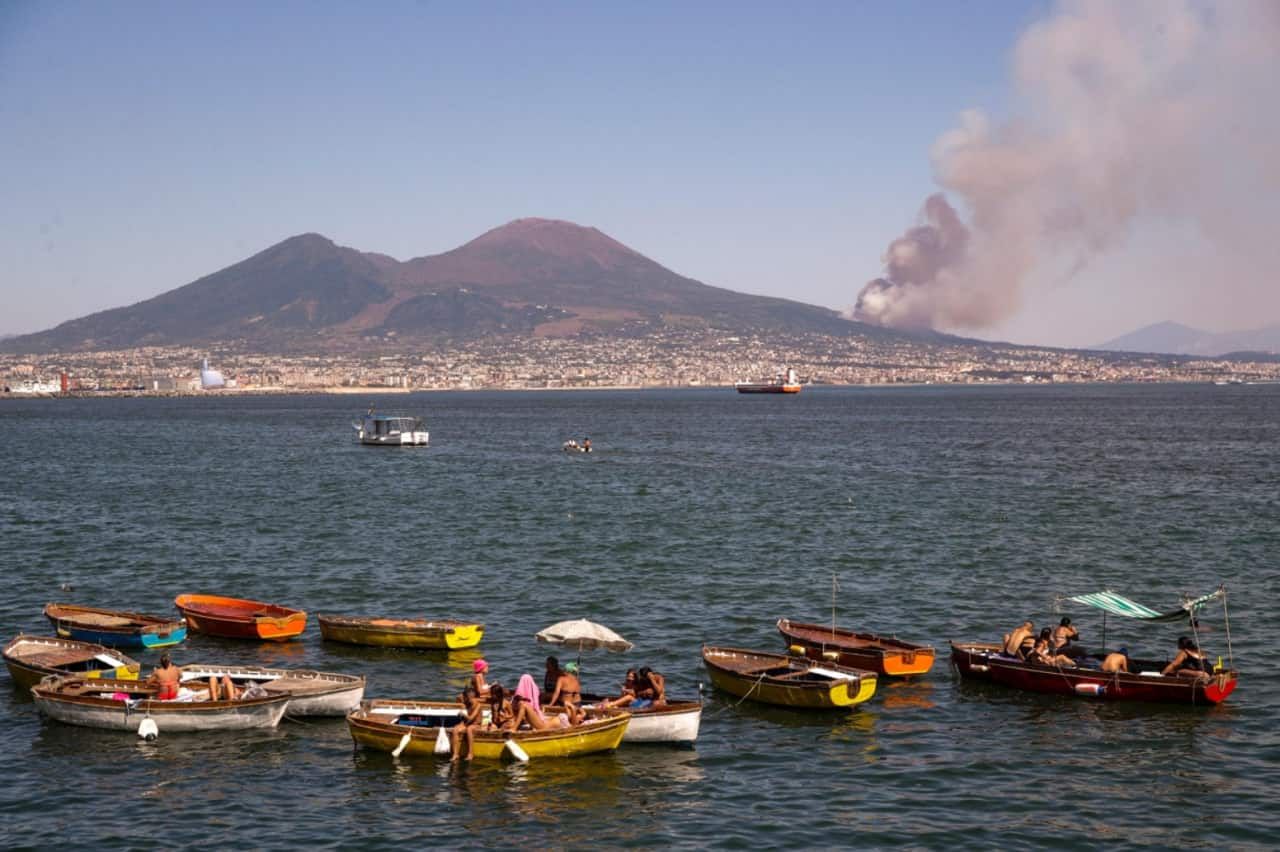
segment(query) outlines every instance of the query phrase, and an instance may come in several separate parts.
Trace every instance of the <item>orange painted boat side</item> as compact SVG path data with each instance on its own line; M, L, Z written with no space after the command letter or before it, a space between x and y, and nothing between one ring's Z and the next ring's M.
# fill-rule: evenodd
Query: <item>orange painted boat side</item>
M306 629L306 611L256 601L209 595L185 594L175 598L175 605L183 614L192 629L208 634L234 638L243 638L281 641L297 637Z
M931 669L936 657L933 646L909 642L892 637L809 623L794 622L784 618L776 623L779 631L790 646L811 659L826 660L850 667L866 669L888 676L907 677L925 674Z

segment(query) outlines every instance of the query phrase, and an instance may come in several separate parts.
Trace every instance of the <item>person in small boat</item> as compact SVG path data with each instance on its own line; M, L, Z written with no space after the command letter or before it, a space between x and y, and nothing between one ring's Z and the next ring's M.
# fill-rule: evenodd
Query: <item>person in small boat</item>
M151 675L149 680L159 688L159 692L157 696L158 700L173 700L177 698L181 677L181 668L173 664L169 652L163 652L160 658L160 664Z
M1212 667L1209 661L1195 642L1188 637L1182 636L1177 641L1179 651L1177 655L1162 671L1163 676L1174 675L1178 677L1191 678L1203 681L1210 680L1212 673Z
M482 658L474 661L473 666L473 675L468 683L482 701L488 698L490 691L490 686L486 680L486 673L489 667L487 661Z
M493 684L490 688L488 701L490 714L490 720L485 729L489 730L514 730L514 712L511 701L508 697L505 689L499 684Z
M592 451L591 441L589 437L584 437L582 445L582 451L588 453Z
M637 705L644 706L665 706L665 677L648 667L642 667L637 674Z
M581 701L581 688L578 676L579 668L577 662L570 662L565 665L555 685L549 704L565 706L567 711L572 704L576 710Z
M1102 671L1108 673L1129 673L1128 655L1127 648L1123 647L1117 651L1107 654L1102 661L1101 666Z
M599 702L599 706L602 710L630 706L635 699L638 687L638 676L635 669L628 669L621 687L619 697L612 699L605 699Z
M1032 650L1025 657L1026 662L1035 664L1064 667L1076 667L1075 661L1067 656L1053 653L1051 649L1051 642L1052 634L1050 628L1045 627L1034 641Z
M1009 656L1024 658L1027 650L1030 650L1026 646L1034 644L1034 626L1032 621L1028 619L1020 626L1004 637L1003 653Z
M244 693L234 683L229 675L225 674L220 677L209 677L209 694L210 700L234 700L240 697Z
M558 681L563 672L561 668L557 657L553 656L547 656L545 664L545 669L542 692L540 696L543 703L550 703L549 698L553 695Z
M1073 625L1069 617L1064 616L1057 627L1052 632L1052 651L1056 654L1062 654L1072 657L1082 656L1078 647L1071 644L1079 639L1078 629Z
M570 715L571 710L576 715L577 707L566 707L566 712L549 718L543 713L539 700L538 688L531 675L523 674L519 682L515 694L512 698L514 729L519 730L523 725L535 730L544 730L549 728L566 727L576 723Z
M484 706L475 693L474 688L469 685L463 689L461 697L463 708L463 715L460 721L450 729L450 736L452 756L450 761L457 761L461 759L469 760L473 759L474 732L482 726ZM465 752L462 750L465 742Z

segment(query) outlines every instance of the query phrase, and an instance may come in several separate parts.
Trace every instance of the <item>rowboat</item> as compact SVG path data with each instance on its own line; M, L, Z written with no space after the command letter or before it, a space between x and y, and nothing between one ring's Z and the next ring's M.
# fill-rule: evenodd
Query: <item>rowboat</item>
M430 757L448 752L437 750L442 730L457 724L462 715L462 705L457 703L428 701L374 700L362 702L361 707L347 714L348 727L356 744L376 750ZM476 731L474 738L473 752L476 759L499 760L517 750L507 745L509 739L531 760L580 756L615 749L622 740L631 717L627 712L592 720L567 728L510 732L494 731Z
M183 594L175 598L175 604L193 630L211 635L233 638L276 640L281 641L296 637L302 633L306 624L306 611L256 601L209 595Z
M47 603L43 610L59 637L115 647L139 647L152 648L176 645L186 638L187 626L182 620L169 617L79 606L69 604Z
M67 677L51 677L37 684L31 691L37 709L48 717L64 723L96 728L145 732L144 720L151 720L155 727L154 733L169 733L238 730L275 727L284 715L290 700L287 694L261 689L262 696L210 701L207 690L183 688L175 700L158 700L156 687L137 681Z
M229 666L194 664L187 664L181 667L180 683L205 683L211 678L229 677L239 688L257 684L268 688L272 691L286 693L291 699L288 709L289 716L343 716L360 705L366 685L366 677L353 675L284 668L267 668L252 666Z
M444 649L459 649L473 647L479 643L484 633L484 625L466 621L415 619L369 618L322 615L317 617L323 639L361 645L406 648Z
M10 641L4 648L2 654L15 686L27 691L48 675L74 675L85 678L108 678L126 680L137 680L140 674L140 665L136 660L97 644L53 637L40 637L22 634Z
M927 673L934 663L935 653L932 646L907 642L896 638L858 632L838 627L796 622L784 618L777 621L777 628L793 652L815 660L824 661L895 677L906 677Z
M767 652L708 646L704 646L701 654L714 686L733 695L765 703L800 709L832 709L850 706L866 701L875 693L877 677L874 672L851 668L832 663L817 664L805 658Z
M650 706L639 708L628 706L622 708L632 716L622 740L623 744L652 743L692 744L697 740L703 704L700 700L668 701L661 707ZM594 702L599 699L595 696L583 695L584 701ZM592 703L583 706L589 712L593 710ZM555 707L547 707L548 711L555 712Z
M1096 699L1200 705L1218 704L1225 700L1237 686L1239 675L1231 663L1230 621L1226 616L1226 587L1221 585L1216 591L1197 597L1184 596L1180 606L1167 612L1160 612L1109 590L1073 596L1069 601L1103 610L1102 647L1106 646L1106 615L1111 614L1147 623L1185 622L1190 633L1197 629L1196 612L1210 602L1221 599L1223 605L1228 661L1225 666L1220 662L1200 678L1161 674L1170 660L1141 659L1125 656L1128 672L1102 672L1099 664L1106 655L1077 657L1075 666L1030 662L1003 653L1003 645L951 641L951 661L962 677L988 681L1032 692L1083 696Z
M1031 692L1082 696L1095 699L1199 705L1220 704L1235 690L1239 673L1232 669L1215 672L1207 682L1161 673L1168 661L1129 658L1130 672L1107 672L1085 665L1074 668L1030 663L1004 654L999 644L951 641L951 661L963 678L988 681Z

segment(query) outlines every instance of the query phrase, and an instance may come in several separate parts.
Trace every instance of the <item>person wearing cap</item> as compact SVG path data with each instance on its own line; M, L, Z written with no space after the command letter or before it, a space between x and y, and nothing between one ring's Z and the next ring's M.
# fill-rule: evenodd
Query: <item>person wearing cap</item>
M575 712L581 701L581 688L578 676L579 666L577 662L568 662L563 668L561 675L557 680L553 694L549 703L554 705L559 704L565 706L567 711L571 706ZM571 719L575 713L570 712Z
M483 700L488 698L490 691L490 686L486 681L485 674L489 668L486 660L481 658L474 661L473 666L474 672L469 684L479 698Z

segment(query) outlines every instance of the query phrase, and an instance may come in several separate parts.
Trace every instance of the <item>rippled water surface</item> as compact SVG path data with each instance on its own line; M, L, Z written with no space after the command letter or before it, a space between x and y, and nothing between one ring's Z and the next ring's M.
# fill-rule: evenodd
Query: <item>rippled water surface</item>
M854 712L812 715L760 706L710 692L697 748L625 747L613 754L541 764L451 766L354 749L342 720L287 721L265 733L137 737L41 721L28 697L9 689L0 699L0 812L10 827L5 845L133 847L175 840L223 847L562 846L677 845L762 846L1270 846L1280 825L1275 660L1280 537L1280 386L808 389L796 398L741 396L725 391L416 394L378 401L427 417L432 446L426 450L360 448L349 424L369 399L320 397L0 401L0 551L7 587L0 609L3 633L50 633L40 609L49 600L171 614L175 594L205 592L267 600L322 613L476 618L489 627L481 650L502 682L539 669L547 650L532 634L555 621L585 615L635 641L629 655L584 654L585 686L610 689L628 666L648 664L667 674L671 693L691 696L707 681L698 654L703 642L781 650L775 619L830 620L833 575L840 623L938 645L935 670L913 683L889 682ZM1226 704L1212 709L1093 703L962 683L945 662L948 638L994 639L1027 616L1040 623L1071 613L1087 643L1101 639L1101 618L1061 603L1062 596L1109 587L1159 608L1227 583L1231 648L1243 682ZM300 642L262 645L194 636L174 653L178 660L257 662L367 674L370 697L446 697L459 691L477 654L382 651L322 642L313 621ZM1165 655L1181 628L1115 622L1106 637L1138 654ZM1210 654L1228 655L1228 629L1218 606L1205 613ZM597 451L587 457L558 452L563 439L589 435Z

